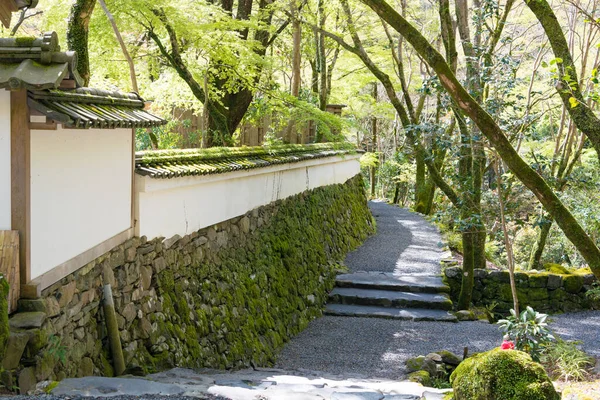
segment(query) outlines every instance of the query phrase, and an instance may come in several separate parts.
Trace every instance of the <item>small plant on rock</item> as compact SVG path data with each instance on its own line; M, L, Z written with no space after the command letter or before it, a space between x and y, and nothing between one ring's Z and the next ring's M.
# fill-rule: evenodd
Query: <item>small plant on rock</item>
M546 322L547 314L537 312L528 306L519 316L512 308L510 311L511 315L505 319L501 319L497 323L500 327L501 331L508 335L515 340L516 349L529 353L534 361L539 362L542 353L547 345L555 339Z

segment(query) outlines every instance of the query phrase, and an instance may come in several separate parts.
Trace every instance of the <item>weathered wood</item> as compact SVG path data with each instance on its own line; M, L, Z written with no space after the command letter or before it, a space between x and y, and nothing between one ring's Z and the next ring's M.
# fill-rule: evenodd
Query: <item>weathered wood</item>
M26 90L11 91L11 229L19 232L19 248L20 282L25 285L31 279L30 268L31 261L30 252L30 227L31 223L30 202L30 149L29 110Z
M8 298L8 309L9 313L16 311L17 306L17 302L20 296L20 281L19 258L19 233L16 231L0 231L0 274L6 279L10 286Z

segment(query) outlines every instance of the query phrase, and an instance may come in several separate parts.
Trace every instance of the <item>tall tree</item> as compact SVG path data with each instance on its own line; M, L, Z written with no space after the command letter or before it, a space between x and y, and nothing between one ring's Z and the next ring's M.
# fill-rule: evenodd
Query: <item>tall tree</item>
M387 22L409 42L438 75L440 82L448 93L465 114L476 124L492 145L506 164L522 183L529 188L555 220L567 237L573 244L588 263L595 276L600 277L600 251L594 242L542 177L521 158L497 123L473 98L459 82L444 58L422 35L419 31L400 15L384 0L361 0Z
M213 2L222 14L221 21L226 26L234 26L239 41L237 49L232 50L230 57L238 56L244 42L247 49L251 49L249 57L257 57L252 66L253 70L249 77L244 71L237 71L234 65L228 64L228 60L212 57L206 66L204 80L200 79L190 67L186 50L190 50L188 46L188 39L180 35L178 29L184 33L188 30L166 12L164 7L154 7L149 9L156 19L142 22L164 58L169 64L187 84L197 99L203 103L208 115L208 138L206 142L208 146L233 144L233 135L243 118L254 97L253 88L260 79L263 63L256 61L265 57L267 48L272 44L275 38L289 23L289 19L272 34L270 27L274 13L273 0L258 0L258 7L253 7L253 0L240 0L235 11L233 0L221 0ZM163 41L161 29L167 34L168 42ZM255 26L254 30L248 27Z

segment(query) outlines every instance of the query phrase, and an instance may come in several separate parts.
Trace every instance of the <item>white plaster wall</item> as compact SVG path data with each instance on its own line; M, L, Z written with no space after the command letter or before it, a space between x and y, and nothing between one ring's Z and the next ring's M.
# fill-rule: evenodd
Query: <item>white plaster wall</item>
M31 136L31 275L33 279L122 232L131 227L132 165L132 129L63 129L59 126L58 130L32 130Z
M146 236L150 239L157 237L171 237L176 234L184 235L208 226L242 215L251 210L278 200L321 186L342 183L360 173L358 156L345 156L328 158L243 171L197 177L187 177L167 179L155 179L136 175L136 235Z
M10 100L10 92L5 90L0 89L0 230L11 230L11 142L10 144L11 136Z

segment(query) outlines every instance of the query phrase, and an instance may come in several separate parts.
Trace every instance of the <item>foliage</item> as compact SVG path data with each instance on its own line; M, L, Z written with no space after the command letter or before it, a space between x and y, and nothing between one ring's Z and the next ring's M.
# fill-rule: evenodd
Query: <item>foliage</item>
M588 355L578 347L579 342L565 341L559 338L557 341L548 346L542 357L541 361L548 371L551 377L568 382L573 381L581 381L589 377L589 369L594 366L595 358Z
M534 311L529 305L518 317L516 313L512 308L510 311L511 315L505 319L502 319L497 322L502 332L509 335L515 342L515 346L517 349L528 353L535 361L539 361L542 354L546 347L555 339L546 322L548 315Z

